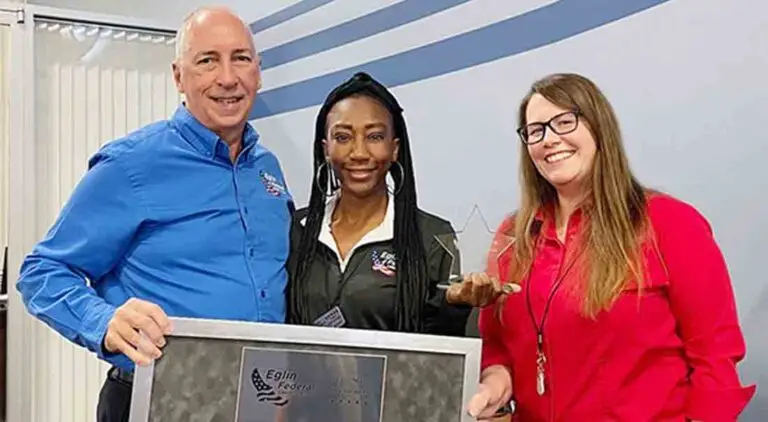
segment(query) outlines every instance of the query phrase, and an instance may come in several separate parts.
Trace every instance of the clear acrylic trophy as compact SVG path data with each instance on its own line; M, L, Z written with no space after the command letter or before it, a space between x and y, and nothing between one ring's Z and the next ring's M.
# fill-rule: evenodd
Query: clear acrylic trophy
M501 255L509 252L514 243L515 239L512 233L497 233L490 228L476 205L464 227L454 232L435 235L435 240L446 252L450 260L450 264L443 267L449 269L443 277L443 281L437 285L442 289L448 289L451 285L462 282L465 275L472 273L484 273L501 284L504 292L509 293L517 291L520 287L515 283L502 279L502 272L499 264Z

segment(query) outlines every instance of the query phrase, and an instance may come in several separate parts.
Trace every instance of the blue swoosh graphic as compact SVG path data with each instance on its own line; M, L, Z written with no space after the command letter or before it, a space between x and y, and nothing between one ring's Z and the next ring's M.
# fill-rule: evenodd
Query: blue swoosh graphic
M302 0L277 12L251 23L249 27L252 33L256 33L278 25L289 20L312 11L335 0Z
M386 31L432 15L469 1L470 0L405 0L403 1L321 31L266 50L261 53L262 66L264 70L306 57Z
M320 104L331 89L357 71L367 71L390 88L442 75L514 55L560 41L670 1L666 0L561 0L554 3L472 31L423 46L334 72L266 91L260 94L249 116L250 120L266 117Z

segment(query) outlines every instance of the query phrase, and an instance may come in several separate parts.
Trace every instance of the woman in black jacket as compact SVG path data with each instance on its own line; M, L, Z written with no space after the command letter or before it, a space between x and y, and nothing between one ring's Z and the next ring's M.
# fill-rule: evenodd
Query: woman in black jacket
M393 95L381 84L365 73L358 73L331 91L317 116L314 145L314 177L308 207L296 211L291 235L290 280L288 297L289 323L446 335L463 336L471 308L448 305L445 301L444 290L437 287L455 274L460 274L459 256L453 241L455 234L450 223L418 208L409 140L402 109ZM387 174L393 181L388 185Z

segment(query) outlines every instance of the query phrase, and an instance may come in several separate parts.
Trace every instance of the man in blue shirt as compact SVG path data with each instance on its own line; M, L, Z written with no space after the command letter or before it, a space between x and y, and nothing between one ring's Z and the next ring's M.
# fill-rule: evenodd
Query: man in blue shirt
M173 330L167 316L175 316L284 323L285 313L286 262L289 249L289 228L293 204L277 158L259 143L259 136L246 120L261 83L260 67L250 31L243 21L225 8L203 8L187 17L177 37L177 57L172 66L176 85L186 99L169 120L153 123L106 145L89 161L89 168L48 233L24 260L17 285L29 312L72 341L113 364L99 399L99 421L122 420L127 415L134 364L147 364L161 355L165 336Z

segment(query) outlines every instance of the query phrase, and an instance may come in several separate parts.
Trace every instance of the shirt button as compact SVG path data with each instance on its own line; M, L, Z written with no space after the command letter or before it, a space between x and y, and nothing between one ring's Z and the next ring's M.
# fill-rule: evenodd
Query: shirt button
M246 207L245 206L244 211L245 215L248 215L248 208Z
M249 248L248 252L250 257L253 257L254 255L254 250L253 248Z
M260 293L262 298L265 298L266 296L266 294L264 290L260 290L262 291Z

